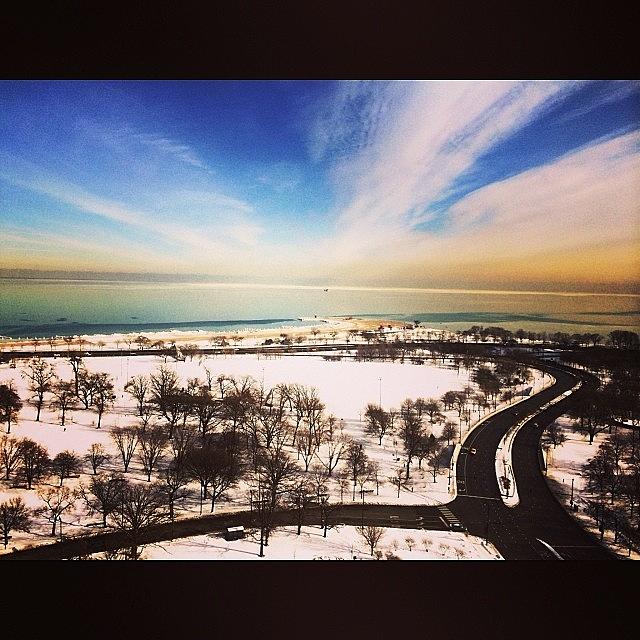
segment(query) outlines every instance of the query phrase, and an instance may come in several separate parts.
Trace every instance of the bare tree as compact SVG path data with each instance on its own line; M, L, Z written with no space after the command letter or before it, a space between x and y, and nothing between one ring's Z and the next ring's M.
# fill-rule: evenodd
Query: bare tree
M138 438L138 455L144 470L147 475L147 481L151 482L151 473L161 458L168 441L168 437L164 427L158 425L139 431Z
M422 412L429 416L429 422L433 425L437 420L440 413L442 409L442 403L437 399L433 398L429 398L425 399L420 398L415 402L420 402L422 406L421 408Z
M450 421L446 421L444 425L442 431L441 436L447 443L448 447L451 441L451 440L455 439L456 433L456 426L455 422Z
M85 461L90 464L94 475L98 473L99 468L103 466L111 460L111 456L107 453L102 444L98 443L93 443L84 457Z
M28 438L24 438L19 442L20 460L20 473L26 479L28 489L32 489L33 481L40 478L46 473L50 461L48 453L45 447Z
M102 515L102 526L106 528L107 524L107 518L117 510L122 501L122 491L125 481L122 475L115 473L91 476L88 487L81 484L79 490L79 495L83 500L91 516L95 513Z
M184 425L177 425L169 442L169 444L175 464L184 465L185 458L190 448L195 445L197 437L197 432L195 427L187 423Z
M553 444L554 448L562 444L566 441L566 436L561 426L556 422L558 421L554 421L546 427L544 433L548 437L549 441Z
M366 432L378 438L380 447L381 446L383 437L387 434L391 432L391 428L392 422L389 413L385 411L382 407L372 404L368 404L365 412L366 424Z
M393 475L389 477L389 481L397 487L397 497L400 498L400 489L402 484L405 477L405 468L400 467L395 470Z
M588 437L590 446L593 442L595 436L609 428L611 423L611 416L606 395L601 390L597 390L588 397L581 398L571 409L571 414L577 421L574 426L574 430Z
M125 481L122 485L121 501L114 515L120 516L112 518L118 528L126 532L128 538L130 551L130 559L139 559L139 548L141 531L146 527L163 522L168 518L164 508L164 501L161 493L156 485L140 484L131 484Z
M7 433L11 433L11 428L12 422L17 422L19 412L22 408L23 404L17 392L14 390L12 382L9 382L9 385L0 384L0 423L7 423Z
M20 531L29 532L32 524L32 510L27 507L21 497L16 497L0 504L0 533L3 537L4 547L6 550L9 540L11 531Z
M198 426L203 439L224 420L221 403L216 399L205 385L198 384L190 396L190 409L198 420ZM190 382L200 382L198 379Z
M370 549L371 556L374 556L374 552L377 546L384 535L385 529L381 527L373 526L364 526L362 527L357 527L357 531L368 545Z
M65 419L67 410L75 406L76 400L75 386L73 382L57 381L51 388L51 392L54 398L50 404L50 407L54 410L59 410L61 414L61 426L65 426Z
M65 450L56 455L51 462L51 470L60 480L60 486L62 486L64 479L79 473L81 469L81 461L77 455L72 451Z
M443 458L444 450L440 445L436 443L433 447L431 451L428 456L427 463L430 468L431 468L433 477L433 482L436 483L436 477L439 471L441 463Z
M123 427L117 427L113 428L110 435L117 448L120 453L123 463L125 473L127 472L131 460L136 450L138 443L138 431L134 427L128 426Z
M132 396L136 400L137 404L138 415L143 417L147 400L151 397L151 385L148 377L143 375L138 375L131 378L124 387L124 390Z
M297 535L301 535L301 528L304 522L304 514L307 507L314 502L313 488L312 484L302 473L292 484L289 495L289 501L290 505L296 508L297 518Z
M327 470L324 466L317 464L313 464L310 469L310 482L316 494L317 499L320 500L321 494L325 493L327 489L326 483L329 477Z
M406 470L406 479L409 480L410 466L412 459L420 446L424 433L420 405L410 399L406 399L402 404L400 414L401 419L400 434L404 444L405 452L407 457Z
M278 499L278 494L284 490L286 485L296 477L299 471L297 464L289 455L285 450L263 450L258 457L258 468L262 476L262 480L270 494L271 508L275 509Z
M346 453L350 440L343 432L342 427L338 423L334 415L327 418L323 441L320 448L316 452L316 456L325 467L327 469L329 477L331 477L335 469Z
M297 440L297 451L304 461L305 465L305 471L307 471L310 463L314 456L317 450L317 444L314 432L310 429L307 428L299 430Z
M415 540L412 536L409 536L405 537L405 542L409 551L411 552L413 548L414 545L415 547Z
M4 471L4 480L9 481L11 473L18 468L21 457L20 444L19 440L4 434L0 435L0 466Z
M75 395L78 396L79 394L79 390L80 374L84 366L83 361L81 357L76 355L72 355L69 359L74 375L74 387Z
M51 536L56 537L56 526L59 521L62 534L62 514L74 506L76 497L69 487L46 487L38 489L38 494L45 504L45 511L47 514L47 520L52 523L52 529Z
M95 376L91 374L85 369L80 369L79 374L78 372L77 395L85 409L89 409L92 404L95 380Z
M92 403L98 415L97 429L101 428L101 420L104 413L113 403L115 399L113 382L110 376L105 373L98 373L93 375L93 384Z
M351 479L353 483L353 491L352 500L355 500L355 490L359 477L365 472L368 462L368 458L364 452L362 444L355 442L351 442L348 447L345 457L345 462L350 474Z
M376 495L379 495L379 485L384 484L384 480L380 473L380 466L378 462L372 461L368 463L368 474L372 481L374 481L376 485Z
M151 402L157 407L158 411L171 425L175 425L176 419L173 409L175 409L175 403L170 403L170 399L176 396L179 391L178 375L166 366L160 366L156 373L150 375L151 397Z
M165 499L165 503L169 509L169 518L173 522L175 518L175 506L178 501L183 500L192 493L186 488L189 482L186 465L177 463L175 459L161 472L158 486L158 490Z
M42 407L44 403L44 394L50 391L53 379L56 377L52 366L39 358L34 358L27 363L27 368L22 373L23 377L29 380L29 390L35 395L34 403L37 409L36 421L40 421L40 415Z
M340 491L340 502L343 502L344 493L351 485L350 478L348 472L338 474L338 478L337 478Z

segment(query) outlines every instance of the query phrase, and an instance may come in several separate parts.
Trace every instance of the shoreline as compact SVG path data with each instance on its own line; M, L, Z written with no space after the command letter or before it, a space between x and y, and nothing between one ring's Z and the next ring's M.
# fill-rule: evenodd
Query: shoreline
M119 348L136 345L135 340L140 337L147 338L151 344L162 343L166 346L192 343L203 347L203 343L213 344L224 339L231 344L241 344L247 346L257 346L269 339L280 338L284 335L291 339L315 340L329 338L333 340L350 337L350 332L374 331L383 326L387 333L394 334L409 327L411 323L383 318L364 318L348 316L303 318L302 321L314 321L318 323L301 326L280 326L276 328L266 328L254 329L250 327L218 331L194 330L143 331L131 333L93 334L80 334L68 337L74 340L68 343L61 337L29 339L1 337L0 342L1 347L12 349L24 347L33 347L37 342L37 347L66 348L73 345L100 349ZM437 329L420 326L419 330L437 333L446 333L445 329ZM411 325L411 332L416 329Z

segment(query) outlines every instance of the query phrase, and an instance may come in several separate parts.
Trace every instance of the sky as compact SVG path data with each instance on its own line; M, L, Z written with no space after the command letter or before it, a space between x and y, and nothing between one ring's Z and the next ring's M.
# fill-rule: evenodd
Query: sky
M36 272L110 272L205 275L216 281L369 286L495 288L537 290L640 291L640 81L1 81L0 92L0 275L28 268Z

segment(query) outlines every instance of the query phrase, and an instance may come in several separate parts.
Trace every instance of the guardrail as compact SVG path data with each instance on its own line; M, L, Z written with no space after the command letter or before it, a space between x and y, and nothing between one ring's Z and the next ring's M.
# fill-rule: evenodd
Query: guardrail
M576 385L564 393L541 406L533 413L525 417L507 431L500 442L496 454L495 467L498 484L504 489L505 493L500 492L504 504L509 507L516 507L519 503L519 498L515 476L512 465L512 449L515 438L520 429L532 419L551 406L563 400L568 397L582 386L582 382L578 381Z

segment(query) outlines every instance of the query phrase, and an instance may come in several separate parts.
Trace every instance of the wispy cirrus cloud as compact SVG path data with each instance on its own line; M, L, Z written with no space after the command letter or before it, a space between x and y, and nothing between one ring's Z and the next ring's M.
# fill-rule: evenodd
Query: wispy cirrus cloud
M413 84L411 93L397 109L389 114L376 139L346 166L340 167L336 182L346 175L350 177L351 191L350 201L339 216L340 223L354 229L359 234L364 226L400 225L408 229L423 221L421 217L432 203L447 193L457 178L470 168L481 155L510 133L520 128L554 100L572 88L569 84L552 82L536 83L498 82L484 83L458 82L436 83L427 82Z
M318 105L308 134L308 146L311 157L316 161L324 159L329 155L340 156L360 151L368 147L379 133L379 128L388 116L391 109L399 103L410 90L410 84L405 82L363 81L348 81L339 84L330 98L323 101Z
M459 279L483 277L512 282L571 281L587 286L589 282L637 283L640 279L640 171L640 132L635 131L594 142L554 160L501 181L489 184L460 199L448 210L448 226L445 232L436 234L395 227L395 234L390 234L383 250L372 244L371 251L342 257L342 266L347 262L351 273L363 276L369 271L375 255L376 271L388 279L418 283L425 278L445 280L454 277Z
M504 252L523 254L542 247L547 250L587 246L604 241L640 240L640 179L640 132L634 131L626 134L598 141L548 163L507 179L487 185L457 202L450 210L451 227L449 234L457 238L464 236L484 241ZM483 219L488 221L480 227L473 223Z
M178 160L198 168L204 169L208 168L203 161L197 154L194 149L187 145L157 133L131 133L132 138L153 149L173 157Z
M198 252L198 258L204 256L215 256L217 262L242 259L237 252L240 247L255 245L264 230L257 220L252 219L253 207L246 202L220 193L187 189L159 194L156 207L152 210L140 209L118 201L98 196L33 164L4 155L4 166L0 171L0 178L14 185L46 196L56 201L69 205L82 212L118 223L139 228L151 237L160 237L174 245Z
M210 171L210 169L194 148L190 145L159 132L147 131L142 131L127 123L110 124L91 120L81 120L77 126L83 135L106 146L119 153L152 156L162 160L168 160L188 165L200 169Z
M547 163L503 181L484 185L439 211L440 223L433 231L425 224L436 217L432 206L455 194L459 182L481 157L506 138L522 130L585 85L581 82L453 82L413 83L404 87L402 100L395 101L386 96L387 86L382 83L357 91L375 105L388 105L384 112L359 105L353 112L381 113L374 126L350 117L347 98L339 94L335 110L335 144L354 139L356 143L334 158L334 182L341 197L335 216L335 230L331 237L304 251L319 261L324 254L335 267L331 273L348 271L355 277L375 269L403 280L455 272L463 278L465 270L527 254L529 246L539 253L599 246L622 237L638 243L638 193L637 138L614 133L611 140L598 140L565 157L548 159ZM359 130L350 133L341 129L352 126ZM340 125L340 114L346 114Z

